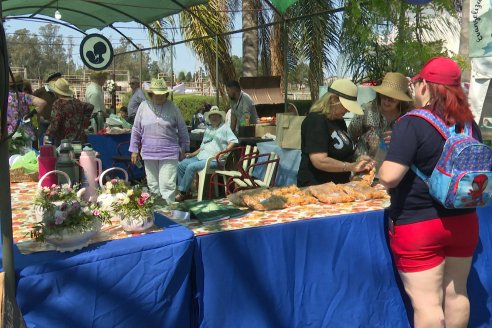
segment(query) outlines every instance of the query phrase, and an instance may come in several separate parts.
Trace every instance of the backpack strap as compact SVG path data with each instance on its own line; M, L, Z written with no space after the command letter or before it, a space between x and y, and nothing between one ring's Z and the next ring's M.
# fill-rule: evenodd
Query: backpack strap
M442 119L430 111L425 109L415 109L404 115L407 116L416 116L421 118L425 120L429 123L440 133L442 137L446 140L454 133L455 126L448 127Z
M404 115L420 117L425 120L430 124L440 133L442 137L446 140L452 135L454 130L454 126L450 128L446 126L443 120L430 111L425 109L416 109L409 112ZM415 164L411 164L410 168L419 178L423 180L426 185L429 186L429 181L430 177L425 175Z

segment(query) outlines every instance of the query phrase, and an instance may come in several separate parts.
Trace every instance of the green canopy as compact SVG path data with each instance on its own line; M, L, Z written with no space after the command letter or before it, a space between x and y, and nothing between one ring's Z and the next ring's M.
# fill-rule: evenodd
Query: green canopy
M115 22L135 22L148 24L164 17L176 14L185 9L194 5L205 4L209 0L106 0L102 1L86 0L2 0L2 17L27 15L31 18L35 18L39 16L44 16L55 17L55 11L59 11L62 16L60 20L68 23L83 31L93 28L101 29Z
M299 0L271 0L271 2L282 14L285 13L288 8L289 7L293 4Z

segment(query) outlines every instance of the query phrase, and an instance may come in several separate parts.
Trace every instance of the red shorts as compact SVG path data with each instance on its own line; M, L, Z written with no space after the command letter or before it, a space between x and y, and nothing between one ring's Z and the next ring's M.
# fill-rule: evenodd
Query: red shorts
M478 242L478 218L476 212L465 214L465 215L433 219L415 223L403 225L395 225L393 233L389 230L390 242L390 246L393 253L396 266L399 271L406 272L416 272L428 270L442 263L446 257L472 257Z

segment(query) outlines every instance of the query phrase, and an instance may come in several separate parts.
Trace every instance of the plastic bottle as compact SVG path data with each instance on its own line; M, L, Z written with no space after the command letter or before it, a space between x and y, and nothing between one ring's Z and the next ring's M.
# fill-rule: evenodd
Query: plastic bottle
M52 145L44 145L40 147L40 153L38 157L38 167L39 171L38 178L40 179L48 172L52 171L56 169L56 165L57 159L55 155L55 147ZM45 178L42 182L41 187L50 187L54 184L57 184L57 174L51 174Z
M85 190L83 194L83 198L87 201L96 201L98 193L97 190L97 179L99 175L102 171L102 163L100 159L96 158L95 152L91 147L85 146L81 153L79 162L82 169L83 175L81 181L82 186Z

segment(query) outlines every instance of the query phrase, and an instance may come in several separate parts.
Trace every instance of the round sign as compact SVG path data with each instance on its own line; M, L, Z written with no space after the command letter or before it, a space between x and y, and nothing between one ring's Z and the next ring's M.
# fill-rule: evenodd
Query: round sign
M80 45L80 55L83 62L87 67L91 69L96 71L105 69L112 63L113 57L113 49L111 44L107 38L102 35L98 34L88 34L82 41Z

